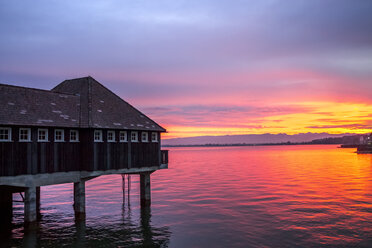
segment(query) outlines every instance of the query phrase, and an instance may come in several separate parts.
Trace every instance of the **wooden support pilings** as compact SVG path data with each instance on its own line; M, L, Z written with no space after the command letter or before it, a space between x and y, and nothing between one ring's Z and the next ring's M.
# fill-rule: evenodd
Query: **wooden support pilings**
M140 176L140 192L141 206L150 206L151 204L151 193L150 174L152 173L146 172L148 173L141 173Z
M11 224L13 214L12 207L13 207L12 202L12 191L10 190L5 189L1 188L0 191L0 229L2 229L4 227L10 226Z
M36 187L36 209L37 219L40 220L41 218L41 202L40 204L41 198L40 199L41 195L40 197L41 192L40 187Z
M17 202L24 202L24 223L27 225L36 222L37 219L40 218L40 187L26 187L4 186L0 186L0 225L7 225L11 224L12 219L13 205L13 196L12 198L13 193L21 193L22 201ZM24 192L24 196L23 196L21 192Z
M85 181L81 180L81 181L74 183L74 204L75 218L80 219L84 219L86 215L85 208Z
M122 178L122 186L123 196L125 196L125 174L121 174Z
M128 190L128 200L129 202L129 198L131 187L131 175L127 174L127 178Z
M121 174L122 178L122 184L123 200L123 201L124 206L126 201L126 195L127 197L127 202L129 207L130 203L130 195L131 183L131 179L129 174ZM125 182L127 179L127 183ZM127 191L126 189L127 187Z
M27 223L31 223L36 221L37 219L37 214L36 209L37 211L36 196L36 187L28 187L25 189L24 210L24 222Z
M122 192L123 196L122 194L123 198L123 207L125 204L125 200L126 202L125 198L126 198L125 194L126 196L125 189L125 174L121 174L122 178ZM129 200L129 195L128 198Z
M40 185L48 185L52 182L61 183L56 179L60 179L60 177L52 178L52 180L48 177L42 178L34 176L28 176L27 184L20 186L18 186L21 181L17 181L17 185L0 186L0 225L6 223L11 226L12 221L13 193L20 193L22 197L22 201L17 202L24 202L24 222L26 226L34 226L30 223L35 223L41 219L40 208L40 202L41 194ZM136 174L140 176L140 202L142 207L151 205L151 187L150 176L156 169L155 167L154 170L142 171L140 169L126 174L122 174L123 203L126 203L125 195L128 195L128 206L130 205L130 201L131 175ZM74 202L73 206L75 213L75 220L83 220L86 216L86 202L85 185L86 181L94 178L100 175L92 173L92 175L81 177L76 180L76 174L72 173L70 179L73 183L73 188ZM9 184L14 183L14 181L9 181Z

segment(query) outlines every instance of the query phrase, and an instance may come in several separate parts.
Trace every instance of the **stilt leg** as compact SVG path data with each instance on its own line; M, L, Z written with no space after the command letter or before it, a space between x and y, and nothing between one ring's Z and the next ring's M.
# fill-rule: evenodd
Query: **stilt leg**
M128 200L128 209L130 209L130 197L131 183L131 177L129 173L127 176L128 189L127 192L128 198L127 196Z
M125 204L125 174L120 175L122 176L122 185L123 199L123 207Z
M37 219L37 215L36 208L37 210L36 203L36 187L29 187L25 189L24 210L24 220L25 224L35 222Z
M141 173L140 176L140 191L141 205L143 206L147 206L151 205L151 192L150 177L150 173Z
M11 226L13 212L12 209L12 192L9 190L0 188L0 229L1 233L8 229L10 230Z
M86 212L85 211L85 181L82 181L74 183L74 205L75 217L78 219L84 219L85 217Z
M36 207L37 219L39 220L41 219L41 215L40 206L41 208L40 200L41 200L40 196L41 190L40 192L40 187L36 187Z

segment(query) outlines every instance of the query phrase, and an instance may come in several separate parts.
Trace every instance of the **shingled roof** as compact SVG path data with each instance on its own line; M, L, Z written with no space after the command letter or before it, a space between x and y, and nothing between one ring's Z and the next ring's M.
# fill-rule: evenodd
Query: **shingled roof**
M163 128L115 94L91 77L86 77L66 80L58 85L50 91L41 90L0 84L0 106L7 106L0 113L0 124L28 125L70 127L124 129L157 131L164 132Z
M0 125L14 125L37 126L77 127L79 127L79 117L80 101L79 96L68 94L62 94L44 90L20 87L10 85L0 84Z

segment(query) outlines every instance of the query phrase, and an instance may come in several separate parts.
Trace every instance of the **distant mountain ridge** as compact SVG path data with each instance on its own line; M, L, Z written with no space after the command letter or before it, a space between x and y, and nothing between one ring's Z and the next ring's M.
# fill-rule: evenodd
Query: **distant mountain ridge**
M284 143L289 142L293 143L310 142L317 139L335 138L339 138L345 136L352 135L356 134L345 133L341 134L315 133L301 133L293 135L283 134L285 133L275 134L268 134L259 134L237 135L211 136L203 136L180 138L166 139L162 140L162 145L174 146L181 145L197 145L216 144L220 145L225 144L257 144L280 143Z

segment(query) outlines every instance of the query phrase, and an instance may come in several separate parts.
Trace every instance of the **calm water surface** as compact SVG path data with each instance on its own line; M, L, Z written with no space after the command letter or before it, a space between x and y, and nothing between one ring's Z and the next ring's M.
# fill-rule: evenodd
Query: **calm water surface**
M287 146L196 148L171 148L169 169L155 172L152 176L152 208L141 209L139 205L139 185L137 176L131 176L130 198L123 198L121 176L116 175L104 176L88 181L86 185L87 214L86 221L75 222L72 204L72 184L49 186L41 188L42 219L37 229L26 233L23 228L23 207L21 203L15 203L15 213L10 240L2 239L2 246L56 247L60 246L115 247L344 247L372 247L372 155L367 154L361 155L355 154L353 149L339 149L333 146ZM14 199L19 199L19 195L14 195Z

